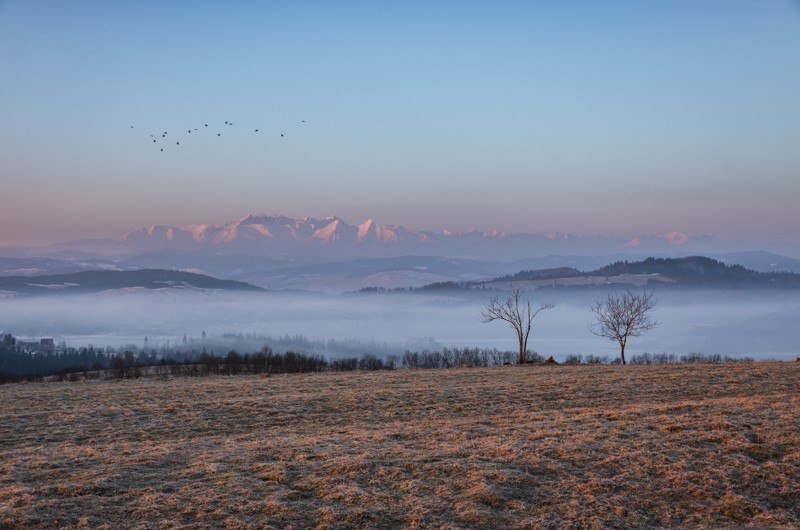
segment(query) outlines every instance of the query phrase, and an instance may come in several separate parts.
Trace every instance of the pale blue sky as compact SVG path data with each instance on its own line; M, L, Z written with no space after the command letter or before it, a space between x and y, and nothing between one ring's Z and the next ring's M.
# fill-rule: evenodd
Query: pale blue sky
M787 1L535 2L212 2L0 1L0 246L119 235L147 224L225 223L253 212L322 217L333 213L353 223L370 217L381 223L428 229L470 229L632 236L677 231L747 239L800 243L800 3Z

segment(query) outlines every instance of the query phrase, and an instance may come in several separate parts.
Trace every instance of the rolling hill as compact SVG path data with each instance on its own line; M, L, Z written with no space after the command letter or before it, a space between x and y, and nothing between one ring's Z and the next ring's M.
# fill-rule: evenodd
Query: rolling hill
M242 282L231 280L223 280L200 274L180 271L157 269L144 269L133 271L86 271L66 274L34 276L14 276L0 277L0 291L7 296L21 295L64 294L89 293L115 290L136 289L174 289L187 290L206 289L244 291L261 291L261 288Z
M731 265L701 255L679 258L649 258L639 261L618 261L591 271L583 271L570 267L563 267L533 270L526 270L485 281L459 282L449 282L427 285L422 290L451 289L502 288L510 283L524 284L530 288L581 288L614 285L644 287L662 286L683 287L754 288L800 288L800 274L789 272L758 272L739 265Z

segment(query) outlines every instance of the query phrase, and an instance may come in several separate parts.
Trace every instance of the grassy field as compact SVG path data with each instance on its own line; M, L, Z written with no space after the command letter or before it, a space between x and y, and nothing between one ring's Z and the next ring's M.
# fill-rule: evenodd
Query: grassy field
M716 365L631 366L510 366L502 368L179 379L4 385L0 391L0 528L140 528L203 527L254 528L443 527L447 528L658 527L800 527L800 363L743 363Z

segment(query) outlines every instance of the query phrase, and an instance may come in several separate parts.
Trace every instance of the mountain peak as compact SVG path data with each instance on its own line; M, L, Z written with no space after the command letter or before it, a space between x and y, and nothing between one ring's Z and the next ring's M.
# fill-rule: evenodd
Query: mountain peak
M145 238L157 239L171 241L175 238L175 228L163 225L149 225L138 230L129 233L122 237L122 241L130 241Z
M334 216L330 216L325 219L330 222L325 226L315 231L311 237L314 239L318 239L325 243L331 243L345 240L347 233L353 227L350 227Z
M358 227L358 231L357 238L360 243L362 241L369 236L376 236L376 228L375 224L372 219L368 219L362 223Z
M387 226L378 226L372 219L368 219L358 226L357 241L362 242L366 241L378 243L395 243L399 241L400 237L398 234L399 231L406 231L401 227L397 227L391 228Z
M665 240L671 245L681 245L687 243L689 240L689 236L680 232L674 231L658 236Z

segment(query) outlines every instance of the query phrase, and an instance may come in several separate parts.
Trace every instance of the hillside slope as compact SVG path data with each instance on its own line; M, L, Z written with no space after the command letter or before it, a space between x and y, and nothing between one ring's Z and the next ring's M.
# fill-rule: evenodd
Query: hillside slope
M499 368L250 377L13 385L0 386L4 412L0 417L0 525L11 528L187 527L486 528L686 528L799 527L800 521L800 362L616 367L516 366Z

